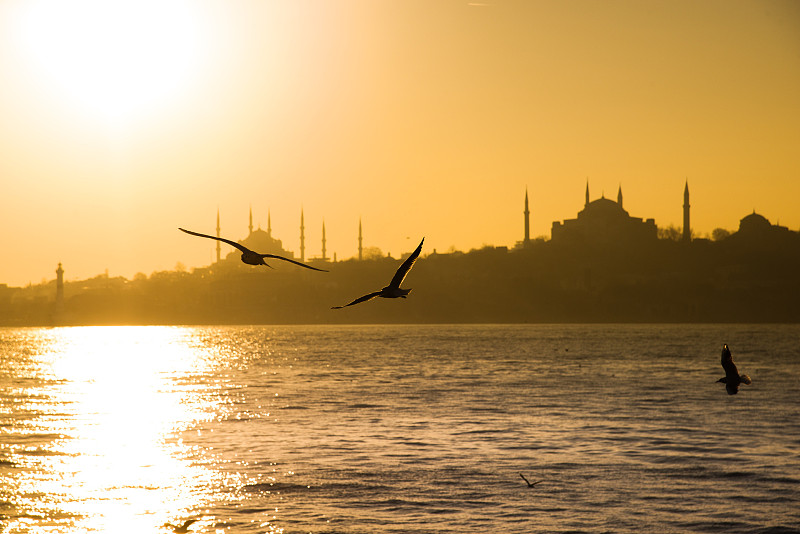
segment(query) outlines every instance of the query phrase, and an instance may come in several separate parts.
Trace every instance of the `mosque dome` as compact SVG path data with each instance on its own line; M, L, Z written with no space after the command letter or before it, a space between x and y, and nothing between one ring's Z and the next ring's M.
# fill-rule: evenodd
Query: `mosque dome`
M745 232L760 231L770 228L772 226L768 220L763 216L754 211L740 220L739 231L747 231Z
M293 257L293 254L283 248L281 240L273 238L270 231L264 231L260 227L251 231L249 235L239 243L252 250L256 250L263 253L275 254Z
M602 197L600 198L588 203L582 211L578 215L579 217L600 218L606 219L615 217L624 218L629 217L628 213L619 203L609 199Z

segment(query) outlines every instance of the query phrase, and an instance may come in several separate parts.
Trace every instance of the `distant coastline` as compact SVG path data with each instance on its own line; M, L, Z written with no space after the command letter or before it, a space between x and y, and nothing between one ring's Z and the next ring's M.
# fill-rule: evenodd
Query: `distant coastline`
M751 233L741 230L718 241L659 239L631 246L626 243L556 242L539 239L514 248L486 247L468 252L424 253L404 284L413 290L404 301L373 301L345 310L328 309L369 288L380 287L397 267L397 259L384 256L360 260L318 261L331 272L321 273L286 267L271 270L225 260L190 271L165 271L128 279L103 275L81 281L65 282L59 293L56 281L20 288L0 285L0 326L155 324L176 325L275 324L501 323L800 323L800 234L762 225Z
M553 223L552 239L530 239L527 191L524 202L524 238L512 248L488 246L466 252L424 251L403 286L413 290L407 299L397 302L380 299L335 312L329 308L384 285L397 268L399 261L375 248L363 249L360 223L358 257L341 261L326 256L324 224L321 257L305 259L302 211L300 261L330 272L314 272L291 265L276 265L274 269L242 264L237 250L223 252L217 241L216 261L206 267L136 275L133 280L105 275L77 282L64 282L64 269L59 262L56 280L17 289L0 284L0 326L92 325L119 324L204 325L247 324L580 323L800 323L800 233L772 223L755 211L743 217L736 233L717 228L709 238L695 238L691 232L688 182L684 189L684 228L657 228L653 220L633 217L624 209L621 187L615 201L602 197L591 201L587 182L584 207L575 218ZM259 252L294 257L273 234L269 223L266 231L253 227L251 210L248 236L237 243ZM221 232L217 215L217 236Z

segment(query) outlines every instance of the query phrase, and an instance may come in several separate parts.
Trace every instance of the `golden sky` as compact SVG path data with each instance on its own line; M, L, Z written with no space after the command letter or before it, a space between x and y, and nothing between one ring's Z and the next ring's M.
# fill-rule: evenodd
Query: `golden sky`
M425 235L426 252L513 244L522 238L524 189L529 191L532 236L549 235L552 221L573 218L582 207L587 179L593 197L615 197L620 186L630 215L655 219L657 226L682 225L683 182L689 181L694 233L703 235L718 227L737 230L739 219L755 210L774 222L800 231L800 2L735 0L601 1L274 0L215 2L0 1L0 248L0 283L18 286L53 278L57 262L63 262L67 280L86 279L107 270L112 277L209 264L216 244L180 233L177 226L213 234L219 207L223 237L245 238L251 205L255 224L266 228L269 212L274 235L299 256L299 215L304 209L307 257L320 255L321 224L325 220L328 254L343 259L356 255L358 219L363 220L364 244L397 255L410 251Z

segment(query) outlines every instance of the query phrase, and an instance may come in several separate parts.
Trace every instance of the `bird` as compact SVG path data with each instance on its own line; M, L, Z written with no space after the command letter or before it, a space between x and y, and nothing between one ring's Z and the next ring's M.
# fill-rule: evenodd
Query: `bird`
M749 376L745 374L740 375L735 364L734 364L732 356L727 344L724 344L721 355L721 363L726 373L725 377L719 379L717 382L725 383L727 392L730 395L737 394L739 386L742 383L748 385L752 382Z
M185 534L189 532L189 526L199 520L196 519L188 519L180 526L174 526L167 523L163 526L170 527L175 533L180 534Z
M367 301L377 297L388 298L406 298L412 289L401 289L400 286L420 254L424 240L424 236L419 245L414 251L401 265L388 285L380 290L360 297L345 305L341 306L334 306L330 309L340 309Z
M242 252L241 257L242 262L249 265L263 265L273 268L263 260L266 258L280 259L308 269L325 272L329 272L288 258L272 254L262 254L255 252L236 242L222 238L195 232L188 230L179 227L179 230L191 235L217 240L228 244L236 248Z
M531 488L535 487L535 486L540 483L544 481L541 480L535 481L533 482L529 482L527 478L521 473L518 475L526 482L528 487Z

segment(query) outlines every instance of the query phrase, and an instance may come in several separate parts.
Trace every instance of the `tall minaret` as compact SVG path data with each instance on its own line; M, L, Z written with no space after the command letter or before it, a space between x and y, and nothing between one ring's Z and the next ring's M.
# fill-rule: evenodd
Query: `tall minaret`
M220 217L219 208L218 208L217 212L216 237L219 238L221 237ZM216 245L216 262L220 262L221 258L221 242L217 240Z
M623 206L623 197L621 189L621 184L620 184L618 192L617 202L621 209Z
M590 202L589 197L589 189L588 178L586 183L585 200L585 207L588 206L589 202Z
M527 245L530 241L530 236L529 215L530 217L529 205L527 187L525 192L524 213L524 239L523 244Z
M304 241L305 243L304 226L304 215L302 207L301 208L300 233L300 260L301 262L305 261L305 246Z
M690 213L689 191L688 188L688 178L685 184L684 194L683 215L683 241L690 242L691 240Z
M323 218L322 227L322 258L323 260L327 260L326 253L326 236L324 219Z
M359 220L358 247L358 258L360 262L363 258L363 249L362 245L363 241L362 232L362 226L361 217Z
M248 228L249 230L249 234L252 234L253 230L253 223L252 210L252 206L250 206L249 215L249 224Z
M271 213L268 209L268 220L267 233L270 238L271 236Z

